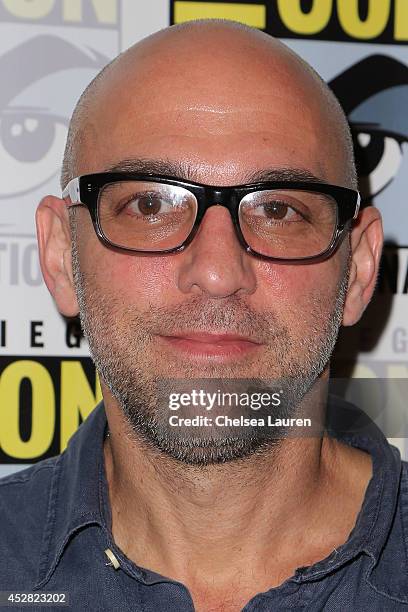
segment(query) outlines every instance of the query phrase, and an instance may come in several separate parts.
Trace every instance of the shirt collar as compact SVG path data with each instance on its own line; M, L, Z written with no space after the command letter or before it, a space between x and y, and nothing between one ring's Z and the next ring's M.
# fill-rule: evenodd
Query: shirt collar
M57 458L51 483L47 516L44 530L38 577L36 587L40 588L49 580L69 540L73 534L86 525L97 524L105 531L113 550L118 550L113 541L110 528L110 511L105 472L103 447L107 426L107 422L104 405L102 401L90 414L70 439L67 449ZM387 440L377 426L371 420L369 427L364 429L365 434L329 432L344 442L370 453L373 461L373 476L368 485L363 503L354 528L346 542L325 559L309 567L299 568L293 577L293 581L302 582L322 577L364 551L372 558L374 567L384 546L390 531L397 501L401 467L399 452L388 444ZM350 410L353 415L362 415L361 411L353 405L331 397L329 401L329 413ZM135 577L143 579L144 573L128 560L124 558L126 571ZM152 577L158 576L152 571Z
M389 444L379 427L361 410L352 404L334 396L329 396L328 411L328 430L332 436L345 443L370 453L372 461L372 477L367 487L362 506L356 520L355 525L346 542L335 550L323 560L309 567L297 569L294 579L301 582L322 577L343 565L361 553L365 553L371 557L374 568L386 543L391 529L397 504L402 465L399 450Z
M103 444L107 428L107 421L103 401L95 408L81 425L71 438L65 451L57 458L52 479L50 490L47 516L44 530L37 584L37 588L42 587L50 578L71 536L78 530L86 525L98 524L108 532L103 505L104 498L102 489L105 485L104 472L104 459Z

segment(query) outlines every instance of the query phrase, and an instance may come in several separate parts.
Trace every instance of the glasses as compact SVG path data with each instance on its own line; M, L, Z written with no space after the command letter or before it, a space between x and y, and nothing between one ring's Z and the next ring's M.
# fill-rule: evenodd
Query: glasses
M208 208L215 205L226 207L230 212L239 242L247 252L257 257L282 263L308 263L321 261L330 256L339 245L351 223L358 215L360 200L358 191L325 183L289 181L261 182L235 186L217 187L160 175L117 172L105 172L80 176L70 181L61 195L69 206L83 205L88 208L96 234L103 244L125 251L156 255L180 252L191 243Z

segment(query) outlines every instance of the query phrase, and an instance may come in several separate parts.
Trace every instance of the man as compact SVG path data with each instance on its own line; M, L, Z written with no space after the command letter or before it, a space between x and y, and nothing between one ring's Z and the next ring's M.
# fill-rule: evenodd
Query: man
M374 291L382 244L381 218L375 207L359 211L350 135L344 115L334 97L313 70L281 43L256 30L224 21L201 21L165 29L140 42L113 61L85 91L72 118L62 173L63 198L44 197L36 214L43 275L62 315L80 315L100 377L104 399L72 438L65 453L1 481L1 589L68 594L71 610L114 610L400 610L408 601L404 530L407 480L396 452L378 430L371 436L291 435L289 430L248 427L172 426L163 398L181 382L201 380L216 387L219 381L276 381L281 396L290 395L282 410L268 407L269 414L321 417L326 410L338 410L327 402L329 361L340 326L358 322ZM179 413L191 418L211 411L190 407Z

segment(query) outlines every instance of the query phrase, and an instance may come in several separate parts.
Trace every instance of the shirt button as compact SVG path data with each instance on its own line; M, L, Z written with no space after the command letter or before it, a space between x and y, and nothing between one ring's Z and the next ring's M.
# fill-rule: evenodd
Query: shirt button
M110 562L105 564L108 566L113 566L115 570L119 569L120 568L120 564L118 560L114 554L111 550L111 549L108 548L104 551Z

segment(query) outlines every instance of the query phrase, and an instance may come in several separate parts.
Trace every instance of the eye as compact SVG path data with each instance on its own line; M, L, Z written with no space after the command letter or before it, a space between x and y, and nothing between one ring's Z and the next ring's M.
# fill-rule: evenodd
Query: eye
M295 210L289 206L289 204L283 201L275 200L271 200L259 205L254 209L253 214L256 216L263 216L269 219L276 220L284 220L286 221L295 220L297 214Z
M241 200L240 209L240 214L245 216L249 221L251 220L256 223L275 224L291 223L301 221L307 218L309 208L308 203L310 197L305 194L294 190L291 193L268 190L263 191L253 192L248 194Z
M130 207L132 211L136 208L136 211L141 213L143 215L155 215L160 212L164 212L161 209L167 205L169 208L169 204L158 195L159 194L148 194L137 197L131 202Z
M354 129L353 134L357 168L362 185L363 197L367 200L382 192L394 178L397 174L403 157L402 145L402 141L393 135L375 131L364 131Z
M168 213L175 210L175 208L172 203L163 198L160 194L152 192L153 193L140 194L134 195L126 204L124 210L127 213L145 216L154 216L158 214Z
M59 169L54 160L61 158L67 133L66 122L61 118L32 111L24 111L7 109L0 117L0 166L2 170L2 179L0 185L0 198L14 196L36 188L50 179Z

